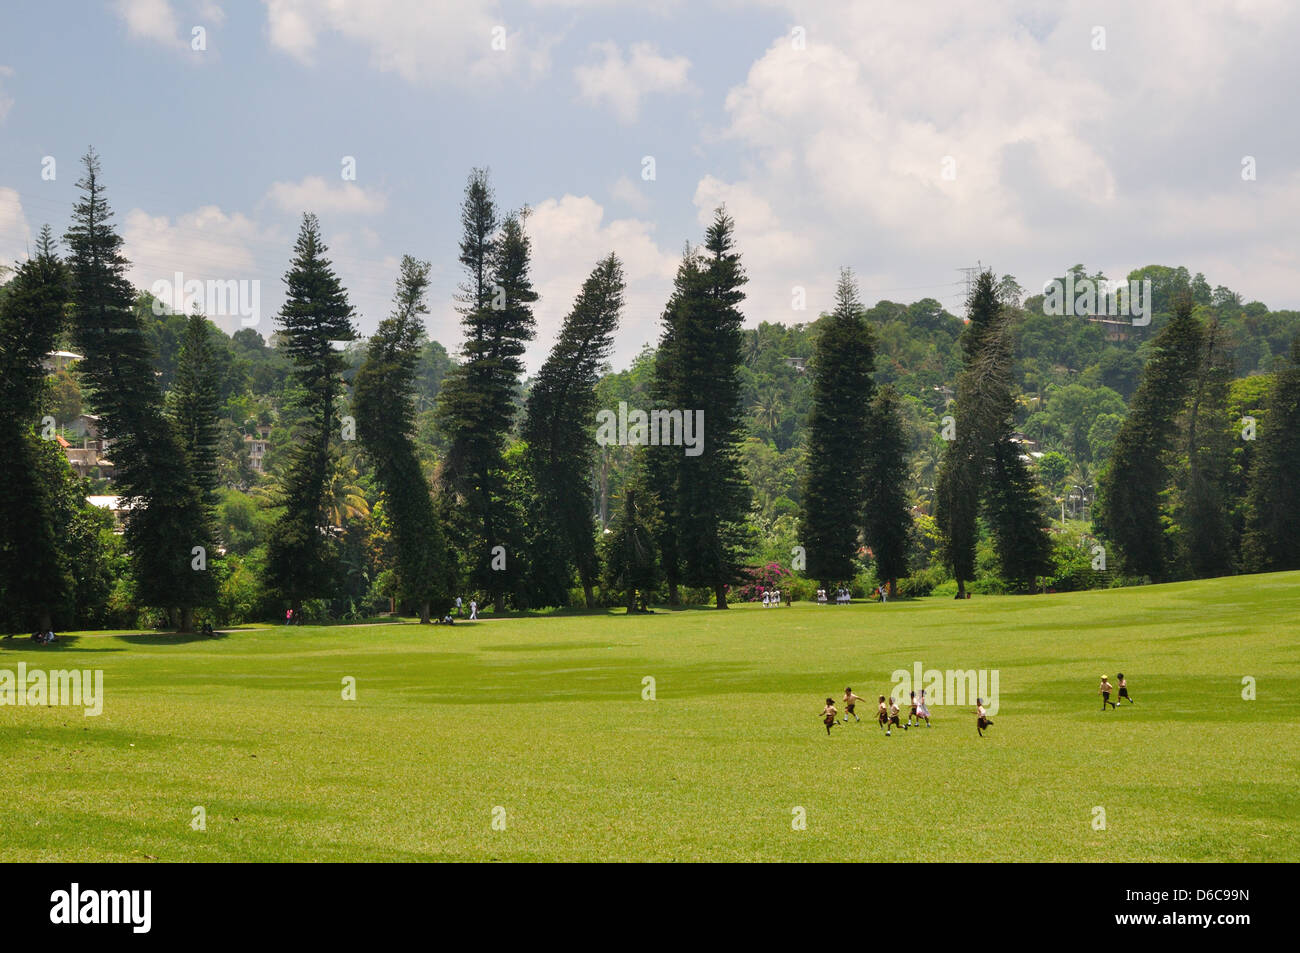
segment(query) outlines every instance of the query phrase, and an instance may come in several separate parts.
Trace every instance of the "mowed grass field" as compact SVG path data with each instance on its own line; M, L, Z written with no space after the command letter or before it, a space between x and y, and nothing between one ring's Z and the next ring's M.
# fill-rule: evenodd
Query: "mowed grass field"
M839 861L1283 861L1300 853L1300 573L1075 594L819 607L553 616L439 626L275 627L207 638L85 632L47 650L23 640L0 642L0 668L102 668L105 699L99 718L65 707L0 707L0 745L8 794L0 814L0 859L7 861L535 861ZM892 671L926 668L999 671L999 710L987 737L977 738L970 707L934 706L934 726L882 736L868 707L862 721L826 734L818 715L827 694L839 702L846 684L869 698L890 691ZM1099 674L1126 673L1137 705L1100 712ZM342 700L344 677L356 679L356 701ZM191 828L196 805L206 811L206 831ZM1255 679L1257 699L1242 699L1245 676ZM645 677L654 678L655 700L642 699Z

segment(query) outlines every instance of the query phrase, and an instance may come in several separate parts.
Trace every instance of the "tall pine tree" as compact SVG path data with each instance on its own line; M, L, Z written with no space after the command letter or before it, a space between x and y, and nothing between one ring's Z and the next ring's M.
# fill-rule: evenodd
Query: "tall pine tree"
M56 253L48 225L40 233L35 255L18 267L0 306L0 512L7 514L0 522L0 600L7 616L24 626L49 631L54 611L70 587L59 553L58 536L64 528L56 525L54 501L38 466L39 440L47 434L43 417L48 394L42 360L54 346L62 324L69 290L66 268Z
M1118 435L1109 463L1099 480L1095 519L1099 530L1115 549L1118 563L1128 573L1148 576L1158 581L1167 577L1170 561L1169 545L1163 527L1162 499L1169 482L1169 454L1177 437L1177 420L1189 394L1202 353L1204 330L1193 312L1193 300L1186 291L1176 295L1171 318L1152 340L1152 352Z
M849 269L842 269L836 291L837 306L831 314L818 321L814 355L811 363L813 403L808 425L808 442L799 540L806 553L806 572L828 589L855 577L866 485L870 407L874 394L873 373L875 357L873 334L858 298L856 284Z
M872 551L877 579L894 596L898 579L909 575L908 554L913 523L908 492L907 440L898 395L892 385L886 385L877 391L868 410L866 443L867 451L864 479L863 528L865 542Z
M199 490L209 515L215 511L218 476L217 462L219 437L219 367L212 335L218 333L204 316L195 312L187 321L178 359L176 374L168 399L168 408L188 458L193 482Z
M455 543L466 559L470 585L501 610L505 592L513 587L506 573L519 570L522 553L507 554L507 572L493 568L495 549L523 537L506 499L504 450L515 416L514 397L523 368L522 354L535 333L532 307L537 299L529 274L531 250L522 215L509 215L500 224L486 172L475 169L469 178L462 210L460 261L466 273L458 304L464 332L463 360L446 379L439 395L438 419L451 444L442 471L442 484L456 497Z
M432 611L444 614L451 601L453 579L443 528L413 442L416 365L420 357L430 264L403 256L392 315L381 322L368 343L366 355L354 381L354 402L360 442L373 462L393 528L400 599L417 605L422 622L429 623Z
M1276 372L1266 418L1261 422L1254 463L1251 470L1246 509L1246 530L1242 548L1246 568L1257 573L1300 569L1300 335L1292 341L1288 359Z
M284 511L277 521L268 546L267 571L270 582L297 611L305 599L330 596L337 570L330 524L325 515L326 490L333 467L332 439L337 418L336 402L341 390L345 358L333 343L354 339L353 312L346 292L329 262L316 215L305 213L285 280L286 296L277 320L282 348L291 363L291 377L297 386L293 409L301 414L282 487Z
M177 433L164 413L163 395L154 371L155 355L134 307L134 292L126 277L128 263L121 252L122 240L113 227L100 176L99 158L92 152L84 156L85 173L77 185L82 193L65 239L70 251L74 342L84 356L78 367L84 391L101 416L102 435L111 445L115 483L128 509L125 537L131 556L138 604L169 609L182 629L192 629L193 609L215 601L215 583L206 563L213 544L204 510L203 497Z
M588 608L594 605L594 587L598 575L592 495L578 490L590 485L595 447L591 433L597 401L595 390L602 366L609 356L623 304L624 282L621 264L613 253L599 263L584 283L548 358L534 380L527 401L523 432L538 512L547 514L549 532L545 536L559 544L557 552L544 560L534 553L530 560L542 603L556 605L564 603L570 579L575 570L583 587Z
M737 454L742 432L739 369L741 363L742 287L747 280L734 247L734 222L724 210L719 208L694 263L683 266L680 283L683 294L675 304L669 352L656 358L656 374L664 359L680 362L676 368L667 370L657 396L671 410L681 410L683 416L703 411L703 440L698 455L687 456L681 446L659 455L675 474L670 504L683 582L691 586L713 589L717 608L727 608L727 589L738 580L747 542L746 522L750 499ZM670 456L674 450L681 454L680 459Z

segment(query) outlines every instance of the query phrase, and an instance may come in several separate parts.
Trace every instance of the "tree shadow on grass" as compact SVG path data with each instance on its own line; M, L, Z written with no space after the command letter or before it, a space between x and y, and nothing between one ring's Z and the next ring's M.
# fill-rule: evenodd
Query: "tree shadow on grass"
M81 636L58 636L54 644L38 644L33 642L29 636L21 636L0 639L0 651L12 652L53 653L92 647L95 642L108 640L95 639L83 640ZM113 648L106 646L96 651L127 651L123 648Z
M219 630L210 635L195 632L191 633L165 632L147 633L114 636L110 637L116 641L121 641L136 645L161 645L184 644L195 642L221 641L229 637L226 632Z

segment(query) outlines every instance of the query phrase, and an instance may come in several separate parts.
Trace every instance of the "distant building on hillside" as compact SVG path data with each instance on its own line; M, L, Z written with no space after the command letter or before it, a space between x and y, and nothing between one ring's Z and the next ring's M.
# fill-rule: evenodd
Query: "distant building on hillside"
M66 367L73 362L83 360L83 355L68 351L49 351L42 360L42 365L47 374L53 374L57 371Z
M256 473L264 473L264 457L269 447L269 436L271 429L269 425L257 425L256 430L256 436L246 434L243 439L249 454L250 466Z
M1092 315L1086 317L1089 322L1101 326L1107 342L1127 341L1131 335L1133 326L1131 320L1116 320Z
M113 495L91 495L86 498L89 503L98 507L109 510L113 517L115 525L115 533L120 534L124 532L126 514L133 507L127 506L121 497Z
M70 465L77 474L84 478L94 476L111 479L113 472L113 464L105 454L111 443L102 436L101 429L101 418L96 415L82 413L65 427L70 439L59 439Z
M1044 455L1040 451L1038 442L1019 432L1013 432L1008 438L1011 443L1019 448L1021 460L1028 463L1040 458Z

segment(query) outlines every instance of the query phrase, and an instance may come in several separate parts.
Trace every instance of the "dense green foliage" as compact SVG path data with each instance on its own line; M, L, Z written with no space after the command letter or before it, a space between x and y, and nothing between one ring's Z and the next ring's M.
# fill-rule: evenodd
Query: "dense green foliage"
M1051 314L1010 275L979 277L962 321L935 299L863 305L842 281L833 311L806 323L744 325L744 276L733 223L720 211L699 248L687 247L663 313L661 339L621 369L607 363L624 291L616 257L603 258L582 288L535 376L523 374L535 303L526 212L500 215L485 172L471 174L461 211L461 344L455 355L427 336L419 263L404 260L394 312L367 342L354 342L353 313L313 216L305 217L286 279L289 291L274 335L243 327L228 337L201 314L176 314L131 285L92 155L62 264L48 236L0 289L0 426L8 520L0 555L7 627L113 620L144 625L279 617L291 605L311 616L360 619L394 607L432 616L456 595L504 610L659 601L723 606L761 591L755 580L777 573L787 594L807 600L817 585L846 586L861 598L882 584L905 596L1085 588L1296 566L1297 365L1284 357L1300 329L1296 312L1275 312L1179 267L1145 266L1127 277L1153 282L1150 326ZM636 438L597 441L600 413L627 413L705 414L701 453ZM114 533L114 516L85 502L90 493L122 498L125 534ZM41 358L52 349L76 350L83 358L42 371ZM60 460L54 436L64 438L86 481ZM195 546L207 552L207 569L194 569ZM1101 279L1075 264L1066 277ZM358 421L338 417L349 400Z

